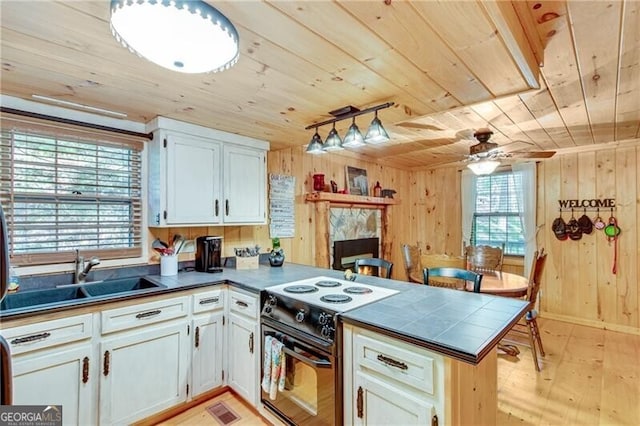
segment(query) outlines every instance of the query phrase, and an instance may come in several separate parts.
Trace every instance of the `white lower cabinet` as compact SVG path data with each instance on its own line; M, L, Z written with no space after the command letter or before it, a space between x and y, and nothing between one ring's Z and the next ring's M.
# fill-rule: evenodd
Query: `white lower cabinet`
M345 399L350 397L350 402L345 402L345 424L364 425L422 425L436 423L445 424L444 377L445 362L443 356L407 343L373 332L345 325L344 329L345 363Z
M158 326L145 330L138 330L103 340L100 345L102 360L100 391L100 424L123 424L138 420L185 401L187 394L187 374L188 347L187 324L184 320L175 324Z
M354 425L425 425L430 424L435 412L433 405L424 400L420 400L396 387L374 377L358 371L355 375L354 382L354 388L356 392L356 415L353 422Z
M147 417L160 411L186 401L187 397L189 355L188 320L189 305L187 297L178 297L103 311L101 325L103 335L99 344L101 360L100 405L100 424L125 424Z
M228 357L228 368L229 372L228 383L231 388L255 408L258 403L259 372L260 348L260 342L257 315L258 297L232 289L229 293L229 312L228 345L227 351Z
M54 350L44 351L36 357L27 358L20 356L14 357L13 368L13 405L62 405L63 425L83 425L96 423L94 405L94 390L93 381L98 380L90 371L92 360L92 348L90 344L70 347L61 347Z
M92 330L92 314L85 314L9 328L3 328L0 332L9 344L12 357L13 405L62 405L63 424L72 425L95 424L97 420L96 415L97 385L97 369L91 342Z
M193 296L193 302L191 364L191 377L192 389L190 397L194 397L223 385L224 335L224 298L226 291L218 289L197 294Z

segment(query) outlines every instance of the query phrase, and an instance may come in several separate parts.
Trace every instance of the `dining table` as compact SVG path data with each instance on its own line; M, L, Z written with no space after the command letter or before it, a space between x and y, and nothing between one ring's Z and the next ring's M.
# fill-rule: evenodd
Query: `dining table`
M480 292L507 297L520 298L526 296L529 280L521 275L506 272L494 271L492 272L482 272L483 276L481 284ZM419 283L423 282L423 277L414 274L409 277L413 281ZM473 283L469 282L467 285L467 291L473 291Z

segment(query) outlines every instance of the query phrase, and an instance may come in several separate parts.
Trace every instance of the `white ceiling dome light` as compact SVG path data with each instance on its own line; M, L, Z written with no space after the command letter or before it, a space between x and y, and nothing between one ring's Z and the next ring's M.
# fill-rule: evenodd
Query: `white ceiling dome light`
M237 31L231 22L220 12L203 1L161 0L111 0L111 30L117 41L134 53L165 68L175 71L186 73L218 72L228 69L237 62L239 54L239 40Z

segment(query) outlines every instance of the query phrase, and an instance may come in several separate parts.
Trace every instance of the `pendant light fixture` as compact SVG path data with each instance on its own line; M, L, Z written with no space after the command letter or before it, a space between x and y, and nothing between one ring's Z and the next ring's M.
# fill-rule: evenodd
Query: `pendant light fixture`
M338 134L335 128L335 123L334 121L333 126L328 135L323 147L324 151L336 151L343 150L342 144L342 140Z
M486 159L481 159L468 164L467 167L472 170L474 174L479 175L487 175L493 173L500 164L500 162L496 160Z
M373 144L382 143L390 140L389 136L378 117L378 110L390 107L395 104L391 102L379 105L362 110L360 110L352 106L347 106L334 111L330 112L335 118L307 126L305 130L316 129L315 133L308 145L306 151L307 153L316 154L322 152L336 151L341 150L345 147L353 148L363 146L367 144ZM355 117L371 112L375 112L375 116L367 132L367 136L363 137L358 127L355 122ZM353 119L343 141L340 137L335 127L335 123L349 118ZM333 124L332 130L331 128L324 145L318 133L318 128L328 124Z
M364 139L366 143L373 144L377 144L381 143L386 142L390 139L388 134L382 125L382 124L377 115L377 109L375 112L375 116L370 125L366 135Z
M353 117L353 121L346 134L342 146L345 147L357 147L365 145L364 139L361 132L355 122L355 117Z
M111 31L117 41L134 53L167 69L185 73L193 73L216 72L226 70L236 63L239 55L238 34L233 24L219 11L203 1L171 0L111 0Z
M327 152L323 149L323 145L322 140L316 128L316 131L308 145L307 148L306 152L310 154L324 154Z

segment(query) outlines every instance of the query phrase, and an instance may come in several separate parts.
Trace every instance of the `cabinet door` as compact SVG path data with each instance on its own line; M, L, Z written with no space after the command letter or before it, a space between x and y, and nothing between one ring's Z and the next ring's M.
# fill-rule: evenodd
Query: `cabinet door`
M183 321L172 325L162 326L156 325L117 334L103 340L100 346L101 350L100 417L100 424L124 424L138 420L185 401L187 396L187 379L189 348L186 322Z
M223 312L204 314L195 317L193 321L192 347L192 383L193 389L192 396L195 397L202 393L213 389L222 385L223 341Z
M36 357L17 356L13 358L13 405L62 405L63 423L73 425L84 425L96 423L94 404L96 386L93 382L99 379L96 375L98 371L94 364L96 360L92 359L91 345L87 344L70 349L59 347L52 351L46 351Z
M218 143L189 136L170 134L168 138L167 155L167 223L183 224L198 223L220 223L222 216L222 201L220 196L221 180L221 151Z
M427 402L418 400L409 394L396 387L358 371L355 375L354 385L353 418L353 425L424 425L431 424L431 419L435 412L433 406Z
M224 146L224 223L266 223L265 205L266 201L266 179L265 152L261 150L234 146Z
M229 336L228 340L229 344L229 385L233 389L248 402L254 406L257 406L258 373L256 362L260 344L257 334L257 326L256 322L232 313L230 314L229 329Z

